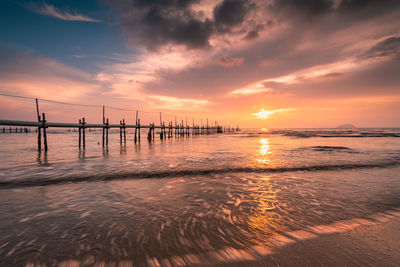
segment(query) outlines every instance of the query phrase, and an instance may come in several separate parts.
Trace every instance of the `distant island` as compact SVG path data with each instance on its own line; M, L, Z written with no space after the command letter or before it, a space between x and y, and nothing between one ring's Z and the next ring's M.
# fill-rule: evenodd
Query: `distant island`
M335 128L348 129L352 129L357 128L357 127L351 124L342 124L344 125L340 125Z

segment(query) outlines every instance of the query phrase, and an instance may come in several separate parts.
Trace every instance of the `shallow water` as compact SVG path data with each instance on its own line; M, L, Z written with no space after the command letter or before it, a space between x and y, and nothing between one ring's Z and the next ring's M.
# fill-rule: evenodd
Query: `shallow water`
M33 263L56 264L65 262L87 264L106 262L117 262L146 265L150 262L175 259L175 266L181 261L187 264L193 263L187 258L199 257L230 248L228 255L253 247L271 246L271 238L293 231L299 231L354 218L369 218L376 213L400 208L400 129L364 129L358 130L312 129L292 130L244 130L240 132L169 139L150 143L145 140L135 146L132 133L128 133L126 144L120 144L119 133L111 134L109 149L102 149L100 132L87 133L86 151L79 151L76 133L60 132L49 134L49 152L37 153L35 134L1 134L0 175L0 266L6 266Z

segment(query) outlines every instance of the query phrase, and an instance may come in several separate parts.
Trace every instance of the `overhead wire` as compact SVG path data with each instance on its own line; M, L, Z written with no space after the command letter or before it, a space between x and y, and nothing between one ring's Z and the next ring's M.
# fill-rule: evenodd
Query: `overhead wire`
M137 109L129 109L110 106L106 105L92 104L83 104L52 100L43 98L39 98L24 96L16 95L5 93L0 92L0 96L23 99L36 100L36 99L43 102L53 103L58 104L75 106L90 107L104 107L115 110L134 112L145 113L149 113L158 114L161 112L162 115L167 116L174 117L178 120L181 120L193 118L193 116L184 116L168 113L170 112L154 111L149 111Z

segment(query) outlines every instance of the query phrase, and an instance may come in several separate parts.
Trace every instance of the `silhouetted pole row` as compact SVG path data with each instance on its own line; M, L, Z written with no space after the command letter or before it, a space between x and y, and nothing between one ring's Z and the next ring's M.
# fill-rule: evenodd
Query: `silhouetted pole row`
M175 126L172 121L169 121L167 127L162 118L162 114L160 111L160 125L156 126L154 122L147 125L141 125L138 110L136 112L135 125L128 125L125 120L125 118L121 120L119 124L110 124L108 119L105 115L105 106L103 106L102 115L102 124L91 124L87 123L85 117L79 119L78 123L61 123L47 122L45 112L40 115L38 99L36 99L37 122L31 121L0 120L0 125L6 125L10 126L9 132L11 133L11 126L37 127L38 150L42 151L42 135L43 137L43 146L45 151L48 151L47 136L47 128L71 128L78 129L79 134L79 149L86 149L86 129L90 131L93 129L102 129L102 147L108 147L109 141L109 132L110 128L119 128L120 132L120 144L126 144L126 138L127 128L131 128L135 129L134 136L134 143L140 142L141 136L141 129L148 129L147 140L150 142L155 140L155 128L160 129L160 140L164 140L169 139L175 136L175 138L181 137L190 136L190 131L193 136L198 135L236 131L240 131L238 126L235 130L229 126L227 127L218 125L216 121L214 126L209 126L208 119L206 125L203 125L202 120L200 125L196 125L193 117L192 126L189 126L187 116L185 123L183 119L179 124L175 115ZM24 132L30 132L30 128L24 128ZM6 133L6 129L3 127L3 133ZM22 132L22 128L20 128L20 132Z

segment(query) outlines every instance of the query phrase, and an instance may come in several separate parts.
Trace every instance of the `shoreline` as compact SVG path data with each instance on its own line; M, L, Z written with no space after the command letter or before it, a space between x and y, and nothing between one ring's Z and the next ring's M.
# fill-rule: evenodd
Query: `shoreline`
M148 257L146 262L136 262L132 259L118 262L94 262L94 257L88 257L82 261L73 259L59 262L57 266L110 266L116 265L121 266L215 266L338 266L400 266L400 215L400 208L374 214L365 218L357 218L340 221L327 225L321 225L309 227L302 230L292 231L273 235L267 244L260 246L253 246L246 249L238 249L231 247L226 247L222 249L201 254L189 254L181 256L173 255L167 258L160 259ZM41 262L29 262L24 266L35 266Z

